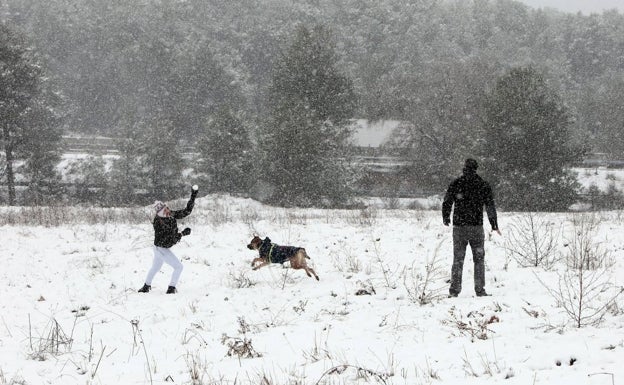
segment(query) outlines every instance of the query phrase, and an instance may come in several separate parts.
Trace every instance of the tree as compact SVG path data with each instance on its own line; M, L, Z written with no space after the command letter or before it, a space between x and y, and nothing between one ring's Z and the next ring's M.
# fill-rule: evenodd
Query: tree
M146 187L153 199L167 199L180 193L183 164L179 133L175 129L172 123L165 119L154 119L153 121L141 123L144 127L142 127L143 139L142 144L139 148L140 160L146 183Z
M189 53L190 59L184 57L178 58L178 67L170 76L169 85L172 93L166 97L172 104L168 108L169 116L176 126L184 130L181 134L190 139L195 138L200 134L203 124L208 116L218 114L220 110L228 109L235 110L244 110L246 102L238 83L233 75L228 72L216 59L213 53L204 42Z
M482 111L481 102L489 81L488 76L494 72L495 65L475 60L462 63L444 64L440 63L422 64L419 74L405 80L405 86L411 89L403 101L406 111L399 117L406 122L400 129L395 131L390 145L398 149L410 163L401 172L404 177L402 183L410 182L419 188L439 191L447 186L452 177L457 174L457 164L461 164L469 154L474 154L482 137L482 133L479 128Z
M75 190L74 194L75 198L78 202L84 202L97 203L101 205L106 204L105 200L101 198L108 189L110 177L106 170L106 162L102 156L87 155L88 156L71 165L68 171L73 186Z
M485 136L484 145L482 149L487 165L484 169L490 173L497 193L497 200L501 206L510 210L547 211L566 210L577 198L578 183L569 168L572 163L581 159L583 153L578 146L571 144L569 138L570 119L565 107L558 96L548 86L542 75L533 67L512 68L508 73L499 78L493 88L485 98L484 132Z
M21 38L5 25L0 25L0 97L0 123L2 127L2 135L9 204L15 205L16 163L23 163L23 176L29 180L33 203L41 203L44 195L49 195L51 185L57 178L54 167L59 158L60 120L56 110L58 99L47 87L47 79L41 64L34 53L28 49L25 42Z
M618 159L624 151L624 109L621 104L624 97L624 79L620 73L609 73L601 77L594 87L586 87L587 96L585 106L587 107L583 114L584 122L587 126L587 130L594 133L596 140L595 149L601 152L606 152L612 159Z
M276 62L269 94L270 116L259 139L262 159L261 173L263 181L269 184L272 190L269 199L276 204L309 206L322 203L335 204L345 203L351 195L349 164L348 141L350 134L349 119L353 117L356 106L356 99L351 80L339 73L336 67L337 57L330 32L322 26L316 26L311 30L302 26L297 29L292 42Z
M25 199L25 203L39 205L48 203L51 199L56 200L61 192L60 183L61 177L55 168L61 159L61 150L60 146L62 117L56 109L61 107L61 100L46 90L42 90L39 95L32 100L31 105L24 114L20 124L22 128L21 137L21 146L18 146L16 153L24 162L20 173L28 183Z
M206 173L209 179L208 183L212 191L225 192L248 192L254 179L250 177L253 166L252 147L248 129L241 119L237 118L230 110L225 108L218 111L215 115L206 125L205 132L198 142L198 148L201 155L201 171Z
M141 158L143 137L139 130L138 124L130 122L127 114L122 122L120 137L117 141L117 149L120 155L113 163L110 174L110 187L107 198L108 202L114 205L135 203L138 189L144 189L146 185L144 167L141 162Z

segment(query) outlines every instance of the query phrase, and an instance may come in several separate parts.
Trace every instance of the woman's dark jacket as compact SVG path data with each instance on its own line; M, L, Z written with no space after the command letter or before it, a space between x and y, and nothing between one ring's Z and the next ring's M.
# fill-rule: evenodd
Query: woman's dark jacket
M170 217L162 217L156 216L153 221L154 233L154 245L160 247L169 248L179 242L182 236L181 232L178 232L177 219L181 219L187 216L191 213L194 206L195 199L197 192L195 189L191 194L191 196L185 208L181 210L172 211Z

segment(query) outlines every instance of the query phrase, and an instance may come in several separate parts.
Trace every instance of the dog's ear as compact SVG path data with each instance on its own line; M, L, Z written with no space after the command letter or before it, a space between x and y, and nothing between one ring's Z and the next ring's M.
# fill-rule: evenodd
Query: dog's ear
M269 237L266 237L265 240L266 242L270 243L271 241Z

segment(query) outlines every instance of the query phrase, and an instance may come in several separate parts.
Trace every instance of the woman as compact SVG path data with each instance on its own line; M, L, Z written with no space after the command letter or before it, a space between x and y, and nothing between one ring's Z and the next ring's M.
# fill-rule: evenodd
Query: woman
M153 206L156 212L153 222L154 234L154 257L152 266L148 272L144 285L138 292L145 293L150 291L153 278L165 262L174 268L166 294L173 294L177 292L176 286L182 272L183 266L179 259L174 255L170 249L172 246L179 242L182 237L190 234L192 230L188 227L178 233L177 219L181 219L187 216L191 213L194 206L195 198L198 192L198 186L194 185L192 188L191 196L184 210L171 211L167 205L160 201L156 201Z

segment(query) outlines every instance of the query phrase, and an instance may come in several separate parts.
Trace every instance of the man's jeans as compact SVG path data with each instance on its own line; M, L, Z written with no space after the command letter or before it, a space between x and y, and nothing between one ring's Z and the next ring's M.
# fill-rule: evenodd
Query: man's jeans
M474 265L474 280L475 294L484 293L485 277L485 273L484 258L485 254L484 249L484 233L483 226L453 226L453 249L454 255L451 276L451 285L448 293L456 295L460 293L462 288L462 274L467 245L470 245L472 253Z

